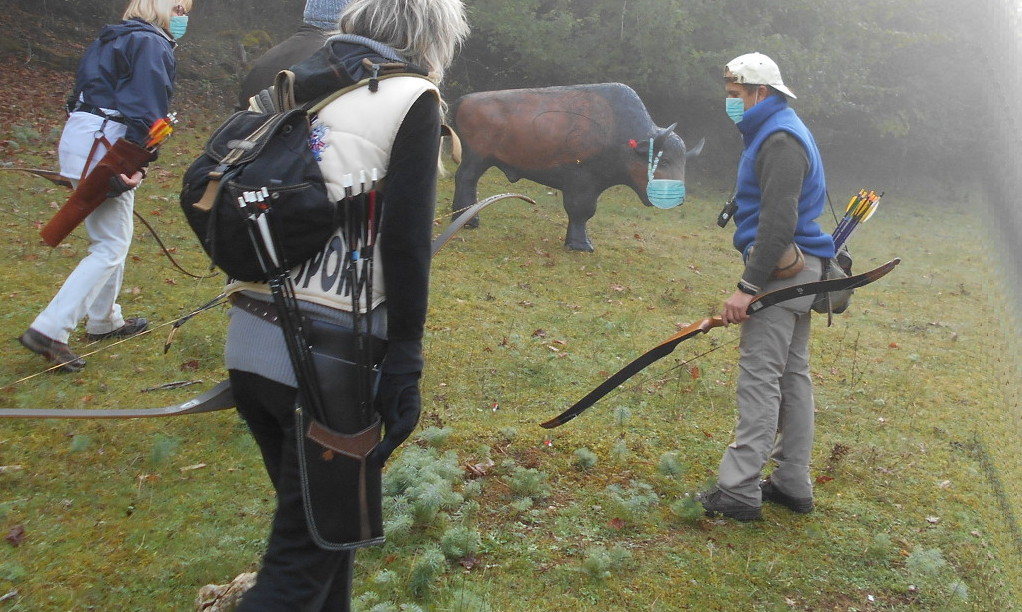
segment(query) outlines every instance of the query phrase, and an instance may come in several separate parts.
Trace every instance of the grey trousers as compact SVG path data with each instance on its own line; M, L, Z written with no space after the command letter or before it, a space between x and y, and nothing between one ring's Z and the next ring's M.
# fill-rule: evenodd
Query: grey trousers
M814 399L809 367L810 309L814 296L806 296L767 308L755 314L742 324L737 389L738 420L734 441L726 450L719 467L718 488L736 500L757 507L761 505L759 481L770 459L777 463L770 479L779 490L794 497L813 497L809 469L814 432ZM791 285L820 280L822 260L807 255L805 269L790 280L769 282L764 290L770 291Z

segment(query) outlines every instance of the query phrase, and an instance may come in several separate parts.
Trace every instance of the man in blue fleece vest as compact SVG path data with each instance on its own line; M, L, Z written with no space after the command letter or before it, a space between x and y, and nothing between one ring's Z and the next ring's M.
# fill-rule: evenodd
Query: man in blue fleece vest
M787 103L796 96L784 85L777 63L761 53L749 53L728 62L725 72L726 108L742 135L744 146L737 174L734 246L742 255L746 265L734 293L725 301L722 316L725 323L742 323L737 391L738 420L734 441L726 450L719 467L717 487L699 497L709 516L721 515L739 520L759 520L763 501L776 503L798 513L809 513L813 507L813 493L809 470L814 430L814 404L808 352L812 295L791 300L749 316L745 312L755 295L792 285L820 280L824 261L835 255L833 239L816 222L826 202L826 185L820 153L809 130ZM776 465L769 477L761 481L763 470L771 459Z

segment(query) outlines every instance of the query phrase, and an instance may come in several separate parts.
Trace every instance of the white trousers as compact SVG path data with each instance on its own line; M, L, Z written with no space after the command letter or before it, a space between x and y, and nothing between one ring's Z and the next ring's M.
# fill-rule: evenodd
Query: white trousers
M87 317L86 332L96 334L108 333L124 325L121 309L116 300L122 286L125 264L133 233L133 215L134 189L107 200L85 218L84 224L91 241L87 254L66 279L57 294L31 325L33 329L54 340L67 343L71 333L82 319ZM79 181L71 181L76 188Z
M796 497L813 497L809 469L814 433L814 398L809 366L810 307L815 296L806 296L767 308L753 315L742 324L737 391L738 422L735 432L735 440L726 450L719 467L718 488L736 500L757 507L761 505L759 483L763 470L771 458L776 464L770 480L784 493ZM787 286L820 280L822 262L819 258L806 256L806 268L792 279L769 282L763 291L770 291Z

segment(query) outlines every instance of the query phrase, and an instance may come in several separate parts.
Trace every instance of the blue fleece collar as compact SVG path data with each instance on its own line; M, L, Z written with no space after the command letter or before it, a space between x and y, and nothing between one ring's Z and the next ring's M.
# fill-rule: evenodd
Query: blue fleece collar
M767 120L775 114L788 107L788 102L786 97L782 95L771 95L746 111L743 120L736 124L742 135L745 146L748 146L753 140L760 129Z

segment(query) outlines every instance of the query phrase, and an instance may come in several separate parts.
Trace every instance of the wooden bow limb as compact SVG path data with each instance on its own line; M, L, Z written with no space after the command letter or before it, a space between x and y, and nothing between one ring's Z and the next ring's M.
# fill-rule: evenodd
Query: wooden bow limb
M27 168L0 167L0 171L17 171L29 173L48 180L56 185L69 188L72 188L71 180L61 175L56 171L39 169Z

